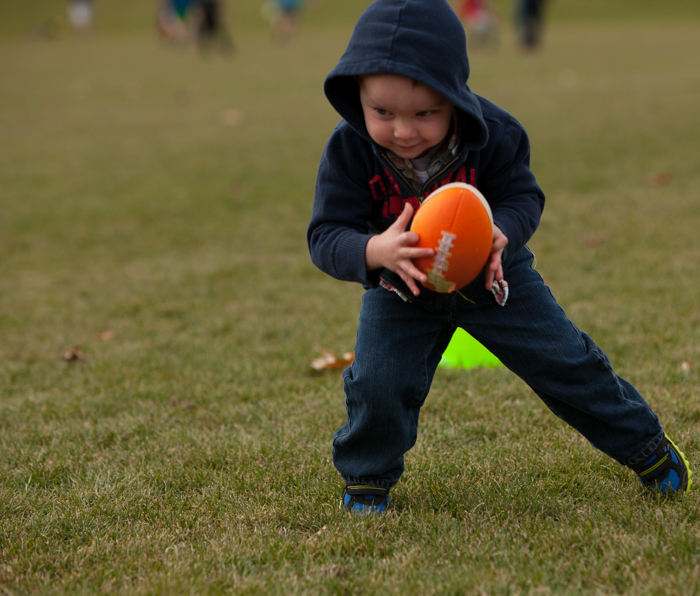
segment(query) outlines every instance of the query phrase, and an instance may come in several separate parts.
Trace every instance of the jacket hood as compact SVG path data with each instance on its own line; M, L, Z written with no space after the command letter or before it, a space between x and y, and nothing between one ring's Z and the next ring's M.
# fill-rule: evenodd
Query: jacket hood
M330 103L350 126L369 141L359 96L359 87L355 77L359 75L380 74L398 74L413 79L430 87L451 101L461 113L460 118L463 128L461 144L472 149L481 149L488 142L488 133L477 97L468 87L469 67L466 49L466 38L462 23L446 0L375 0L365 11L357 22L347 48L337 65L326 78L323 89Z

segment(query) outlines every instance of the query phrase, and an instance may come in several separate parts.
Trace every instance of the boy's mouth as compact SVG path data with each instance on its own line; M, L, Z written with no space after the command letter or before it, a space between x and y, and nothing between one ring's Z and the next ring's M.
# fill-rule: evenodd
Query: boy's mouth
M410 145L401 145L395 144L395 147L399 150L403 152L410 152L418 148L420 147L418 146L422 143L418 142Z

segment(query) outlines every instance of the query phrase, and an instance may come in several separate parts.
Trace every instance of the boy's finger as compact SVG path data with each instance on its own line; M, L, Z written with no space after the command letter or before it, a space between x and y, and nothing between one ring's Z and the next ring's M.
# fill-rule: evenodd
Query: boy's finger
M420 248L408 248L405 253L406 257L412 260L417 259L426 258L434 256L434 249L426 247Z
M398 242L404 250L403 254L408 258L417 258L433 256L435 252L433 248L422 246L424 247L416 247L415 245L419 243L420 237L414 232L404 232L398 236Z
M420 238L417 232L407 231L402 234L402 239L405 245L411 246L419 242Z
M413 295L418 296L420 292L412 277L408 275L402 274L401 276L403 280L409 289L413 294Z
M487 290L491 290L495 276L494 272L489 269L486 270L485 279L485 286Z
M495 275L495 279L498 280L503 280L504 276L502 265L499 261L499 265Z
M501 250L497 253L492 254L485 271L486 288L491 290L494 280L502 280L504 276L501 257Z
M412 264L405 267L405 273L413 279L417 280L423 283L427 280L427 275Z

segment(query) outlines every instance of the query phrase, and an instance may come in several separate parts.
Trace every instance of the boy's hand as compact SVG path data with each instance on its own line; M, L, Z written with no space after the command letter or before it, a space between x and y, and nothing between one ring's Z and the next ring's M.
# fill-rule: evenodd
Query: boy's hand
M415 296L419 295L420 291L414 280L425 283L428 276L416 267L412 259L433 256L434 252L432 248L413 248L419 241L418 234L406 230L413 214L413 207L407 202L403 211L394 223L382 233L371 237L366 246L365 258L368 272L383 267L397 273Z
M508 243L508 239L498 227L494 225L493 230L493 238L490 255L486 265L485 273L486 279L486 289L491 290L494 280L503 280L502 255L505 248Z

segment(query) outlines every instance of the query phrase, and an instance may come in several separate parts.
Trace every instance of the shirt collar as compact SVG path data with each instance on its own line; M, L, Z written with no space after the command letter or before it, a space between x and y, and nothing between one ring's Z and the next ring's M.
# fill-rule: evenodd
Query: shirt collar
M460 128L456 113L454 112L450 130L443 141L429 150L427 156L429 156L427 172L430 178L437 173L446 165L450 162L457 153L460 137ZM423 183L418 178L415 172L415 168L411 159L400 157L391 151L387 151L388 157L396 168L400 170L404 177L408 179L417 193L421 190Z

